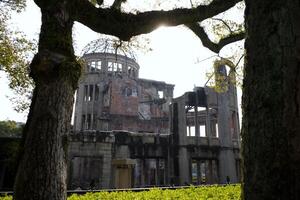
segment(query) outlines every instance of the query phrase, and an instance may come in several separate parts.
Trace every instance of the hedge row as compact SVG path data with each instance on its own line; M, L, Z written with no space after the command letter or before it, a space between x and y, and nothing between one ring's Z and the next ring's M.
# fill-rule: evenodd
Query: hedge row
M216 186L191 187L183 189L170 190L152 189L149 191L134 192L130 191L122 192L102 192L88 193L84 195L80 195L74 194L69 197L68 196L68 200L174 200L178 199L183 200L240 200L241 189L239 185ZM12 200L11 196L7 196L5 197L0 197L0 200Z

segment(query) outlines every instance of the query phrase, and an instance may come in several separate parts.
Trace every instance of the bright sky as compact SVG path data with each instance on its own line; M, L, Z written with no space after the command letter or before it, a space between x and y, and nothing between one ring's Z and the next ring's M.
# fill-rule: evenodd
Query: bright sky
M181 26L169 28L161 27L146 36L151 39L151 48L154 50L146 53L147 54L138 53L137 59L140 66L140 78L153 79L153 80L164 81L171 84L175 84L174 97L181 96L184 92L193 90L194 86L203 86L207 80L206 73L211 69L212 63L212 59L206 59L215 54L203 47L199 39L189 30ZM40 27L40 12L38 7L32 1L28 1L27 7L25 12L14 16L12 26L22 30L29 38L37 40ZM26 120L26 113L21 114L14 111L11 103L6 96L12 95L7 86L8 82L3 72L0 72L0 103L1 107L0 112L0 120L6 120L8 119L25 122ZM75 47L76 54L80 55L82 48L91 41L98 38L97 34L86 27L76 22L74 31Z

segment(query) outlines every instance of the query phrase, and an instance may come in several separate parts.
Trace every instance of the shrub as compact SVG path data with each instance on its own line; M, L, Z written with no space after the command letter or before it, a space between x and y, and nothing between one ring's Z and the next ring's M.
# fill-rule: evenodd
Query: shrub
M155 188L151 189L148 191L134 192L130 191L114 192L100 192L88 193L84 195L80 195L74 194L69 197L68 196L68 200L241 200L240 196L241 192L240 185L231 185L221 186L216 185L212 186L206 186L196 187L192 186L188 188L180 189L169 189L163 190ZM0 197L0 200L12 200L12 197Z

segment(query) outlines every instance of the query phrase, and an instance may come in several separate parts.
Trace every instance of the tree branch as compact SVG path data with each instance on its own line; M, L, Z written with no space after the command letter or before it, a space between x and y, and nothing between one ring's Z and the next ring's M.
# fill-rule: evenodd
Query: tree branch
M123 13L115 9L111 9L96 8L86 0L75 0L70 2L72 7L71 11L75 11L71 14L75 20L87 26L96 32L106 34L113 35L123 40L128 41L132 37L136 35L147 33L152 31L162 24L166 26L176 26L182 24L192 23L212 17L232 7L242 0L214 0L208 5L202 5L195 8L187 9L182 8L168 11L152 11L135 14L129 13Z
M244 31L236 33L233 33L224 38L223 38L217 43L212 42L209 38L204 29L198 23L195 23L191 24L186 24L186 26L196 34L202 42L203 46L207 47L209 49L214 52L218 54L221 49L225 46L231 43L241 40L245 38L245 33Z
M125 0L115 0L111 7L113 9L115 9L120 10L122 2L123 3L127 1Z
M221 21L227 28L230 32L232 35L233 31L231 29L231 28L226 22L226 21L220 18L212 18L212 20Z

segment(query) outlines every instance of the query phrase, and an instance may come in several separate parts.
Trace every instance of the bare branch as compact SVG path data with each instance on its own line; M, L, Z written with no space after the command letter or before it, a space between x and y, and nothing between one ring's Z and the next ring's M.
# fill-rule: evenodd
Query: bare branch
M191 7L194 7L192 0L190 0Z
M223 47L231 43L244 39L245 35L245 33L244 31L236 33L233 33L224 38L223 38L217 43L212 42L209 38L207 34L203 28L198 23L195 23L191 24L186 24L186 26L196 34L202 42L203 46L207 47L209 49L214 52L218 54Z
M128 41L132 37L136 35L147 33L152 31L162 24L166 26L176 26L182 24L194 23L214 16L232 7L242 0L214 0L208 5L201 5L195 8L187 9L182 8L168 11L152 11L135 14L129 13L123 13L116 9L110 9L96 8L87 1L85 0L75 0L71 2L75 12L71 14L76 22L77 21L87 26L97 32L116 36L123 40Z
M234 71L236 71L236 69L244 56L246 55L244 54L242 54L235 66Z
M226 22L226 21L220 18L212 18L212 20L215 20L220 21L227 27L231 34L233 33L233 32L230 27Z
M99 6L103 4L103 0L97 0L97 3Z
M127 1L125 0L115 0L111 7L113 9L115 9L120 10L122 2L123 3Z

